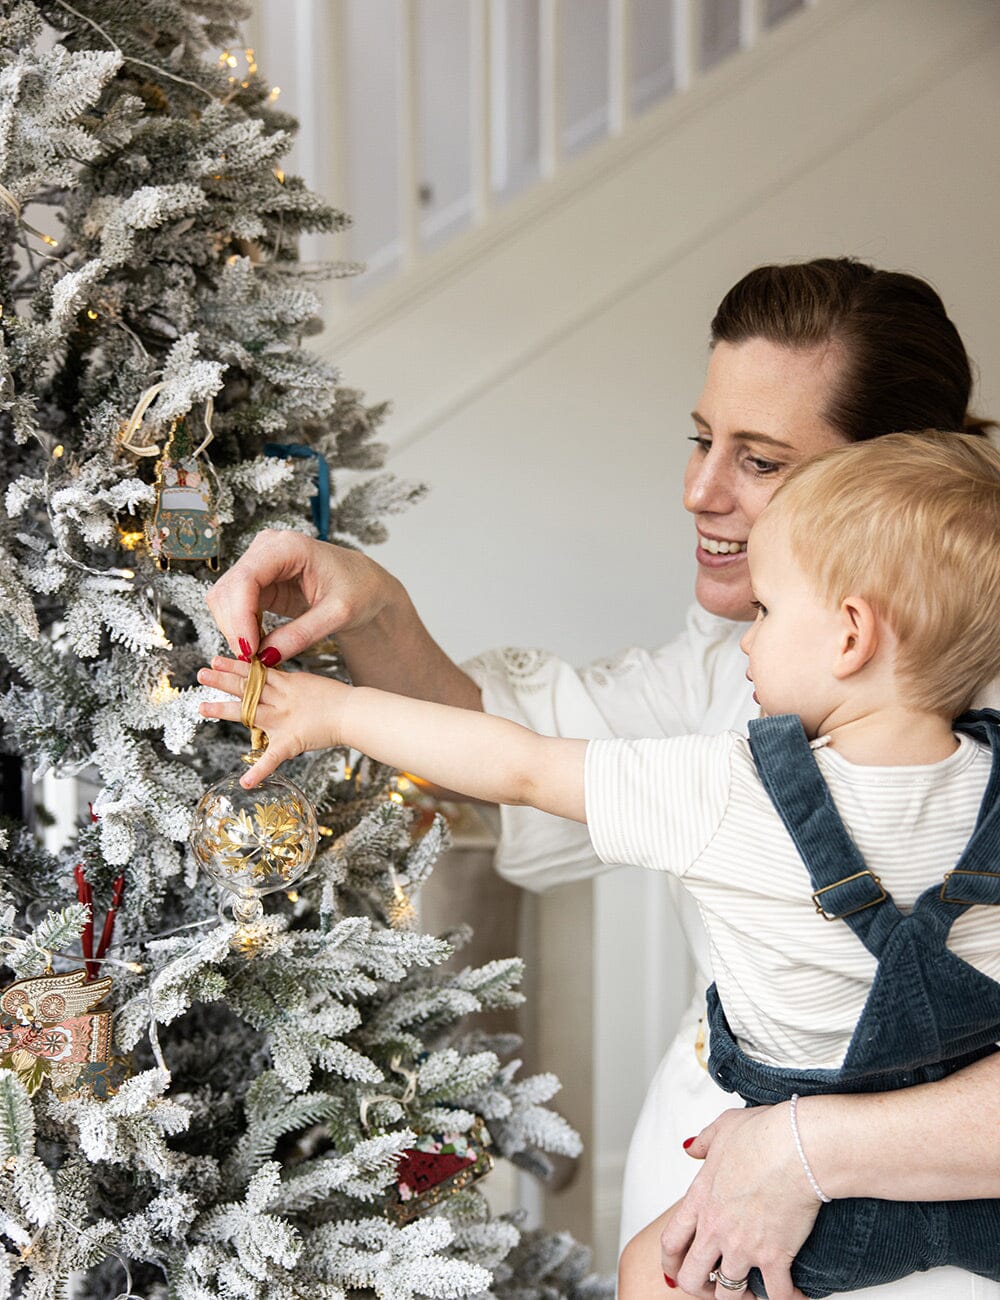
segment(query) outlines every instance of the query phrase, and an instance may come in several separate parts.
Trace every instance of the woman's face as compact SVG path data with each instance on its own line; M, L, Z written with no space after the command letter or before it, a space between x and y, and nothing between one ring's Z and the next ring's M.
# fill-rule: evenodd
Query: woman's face
M736 345L719 342L711 354L704 388L694 414L694 445L684 476L684 505L695 517L697 537L696 599L708 611L737 621L753 618L746 546L750 528L786 473L798 463L846 441L822 417L839 363L839 352L832 345L797 351L758 338Z

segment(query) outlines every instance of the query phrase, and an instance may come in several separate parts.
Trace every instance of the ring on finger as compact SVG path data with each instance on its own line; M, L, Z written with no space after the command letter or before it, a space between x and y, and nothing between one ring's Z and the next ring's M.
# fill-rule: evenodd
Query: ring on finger
M709 1283L717 1284L726 1290L736 1293L742 1293L747 1289L748 1281L748 1275L738 1279L730 1279L719 1267L709 1272L708 1279Z

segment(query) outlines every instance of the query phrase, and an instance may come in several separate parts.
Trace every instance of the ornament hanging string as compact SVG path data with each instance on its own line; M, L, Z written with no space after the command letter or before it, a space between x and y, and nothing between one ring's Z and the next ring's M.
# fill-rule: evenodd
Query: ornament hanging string
M158 442L142 445L136 444L133 440L141 428L145 414L152 403L165 386L163 381L147 388L140 396L132 412L120 431L118 440L120 445L137 456L142 457L158 456L161 452L161 447ZM214 413L214 399L210 397L206 400L203 420L207 435L191 453L191 458L196 458L203 453L213 439L212 421Z
M369 1108L376 1103L382 1101L394 1103L401 1106L405 1110L416 1096L418 1080L418 1072L402 1066L401 1054L394 1054L390 1061L390 1068L406 1080L406 1087L401 1097L390 1094L369 1094L362 1097L359 1104L360 1119L363 1128L367 1131L370 1127L368 1116Z
M125 877L121 873L113 882L111 903L106 915L96 951L94 949L94 909L92 888L85 875L82 864L78 864L74 869L74 878L76 882L78 901L89 909L89 918L81 934L81 943L88 980L96 979L99 973L99 965L110 946L114 931L115 923L125 886Z

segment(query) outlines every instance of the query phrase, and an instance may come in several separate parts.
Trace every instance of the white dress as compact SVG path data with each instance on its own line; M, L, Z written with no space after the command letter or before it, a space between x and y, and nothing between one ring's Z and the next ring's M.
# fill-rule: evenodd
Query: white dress
M485 711L522 723L541 733L586 738L659 737L743 729L757 711L745 676L746 660L738 644L746 625L721 619L694 605L688 613L685 630L656 652L634 649L579 670L543 651L505 649L488 652L463 666L482 689ZM695 963L699 988L648 1088L630 1144L624 1178L620 1240L622 1244L684 1194L699 1166L683 1153L682 1144L726 1109L743 1103L717 1087L706 1072L707 1046L699 1041L705 989L711 980L707 938L695 903L678 887L675 896L682 927ZM535 891L584 879L609 869L594 853L586 826L524 807L501 808L502 832L496 868L508 880ZM851 1294L865 1300L1000 1300L1000 1285L956 1269L939 1269Z

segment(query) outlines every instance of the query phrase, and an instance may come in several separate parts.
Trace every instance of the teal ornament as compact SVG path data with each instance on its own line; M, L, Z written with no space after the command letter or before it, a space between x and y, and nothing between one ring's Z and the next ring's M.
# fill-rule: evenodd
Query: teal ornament
M312 458L316 463L316 493L311 499L312 516L319 540L325 541L329 540L331 488L329 467L325 457L317 450L302 444L288 444L266 443L264 447L264 455L277 458Z

